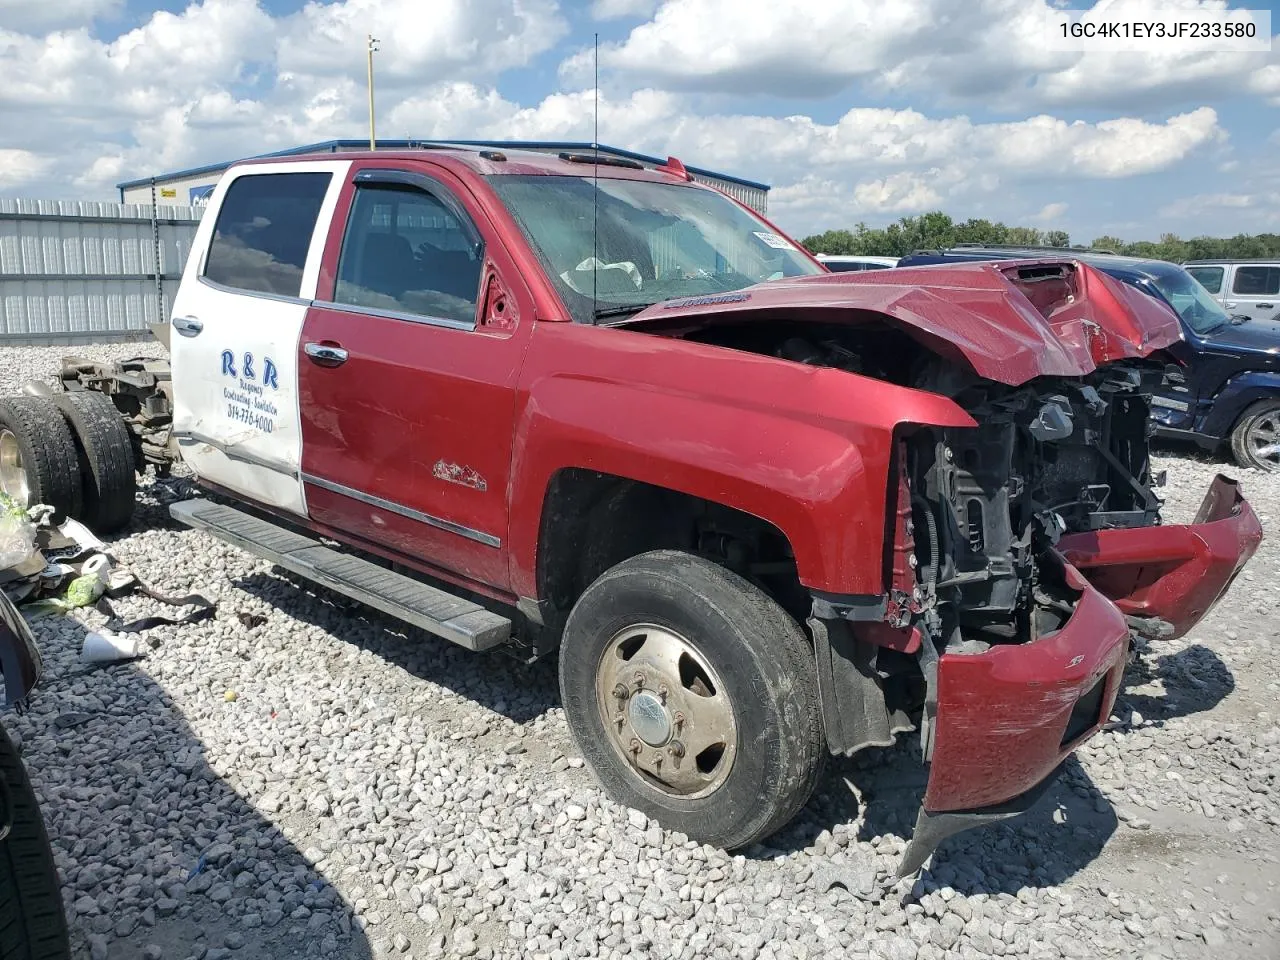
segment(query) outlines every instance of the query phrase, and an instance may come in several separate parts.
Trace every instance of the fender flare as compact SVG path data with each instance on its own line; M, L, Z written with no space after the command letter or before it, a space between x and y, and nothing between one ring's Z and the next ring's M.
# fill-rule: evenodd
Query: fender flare
M1250 405L1259 400L1280 397L1280 372L1256 370L1244 372L1229 379L1217 393L1203 423L1201 432L1220 438L1230 435L1240 416Z

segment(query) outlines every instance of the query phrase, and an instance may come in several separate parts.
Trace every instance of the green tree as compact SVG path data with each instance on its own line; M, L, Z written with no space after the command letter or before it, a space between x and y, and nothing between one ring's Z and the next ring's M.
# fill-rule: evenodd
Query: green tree
M906 216L882 228L869 227L860 221L853 229L834 229L805 238L801 243L814 253L857 255L903 256L917 250L945 249L959 243L1070 247L1068 232L1009 225L976 217L958 223L943 211L931 211L917 216ZM1113 235L1102 235L1093 240L1092 247L1126 255L1181 262L1192 259L1280 257L1280 234L1268 233L1220 238L1200 236L1185 241L1173 233L1164 233L1157 241L1143 240L1127 242Z
M1007 228L1005 242L1012 245L1025 246L1039 246L1045 244L1045 236L1042 231L1035 228L1017 226Z
M1007 243L1010 229L1002 223L994 223L985 219L971 218L955 226L955 243L992 244L1002 244Z
M837 254L848 254L853 253L855 244L854 234L847 230L829 230L821 234L813 235L805 238L801 241L802 245L812 253Z

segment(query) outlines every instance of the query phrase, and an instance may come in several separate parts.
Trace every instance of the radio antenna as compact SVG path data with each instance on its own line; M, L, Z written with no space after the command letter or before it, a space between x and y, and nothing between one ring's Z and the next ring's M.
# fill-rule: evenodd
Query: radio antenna
M598 218L599 196L598 180L599 160L598 122L599 118L599 76L598 45L599 35L597 31L594 35L593 58L594 77L593 92L594 97L593 110L593 144L593 198L592 309L592 323L596 324L596 315L598 308L598 297L597 290L599 263L598 254Z

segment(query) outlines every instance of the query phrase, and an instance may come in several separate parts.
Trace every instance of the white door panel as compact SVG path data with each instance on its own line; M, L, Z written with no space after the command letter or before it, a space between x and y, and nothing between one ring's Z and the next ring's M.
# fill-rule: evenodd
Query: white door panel
M306 508L300 474L301 448L297 365L298 341L310 301L313 299L330 220L350 164L344 161L303 161L234 167L216 187L208 214L203 218L173 307L172 335L170 336L174 386L174 430L183 459L199 477L269 506L306 516ZM327 187L312 180L315 190L324 189L314 230L309 238L263 234L273 228L266 205L252 236L271 236L262 243L293 249L293 264L278 264L234 235L218 252L219 264L229 259L247 272L233 275L233 284L216 282L206 275L214 229L224 198L234 183L246 177L307 172L331 174ZM297 295L247 290L234 285L234 276L259 277L265 269L279 289L297 289ZM258 180L241 189L266 189L282 182Z

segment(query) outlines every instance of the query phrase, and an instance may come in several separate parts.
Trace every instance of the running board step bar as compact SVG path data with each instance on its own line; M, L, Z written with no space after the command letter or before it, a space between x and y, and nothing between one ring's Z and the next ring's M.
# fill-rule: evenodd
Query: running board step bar
M478 651L490 649L511 639L512 621L479 605L357 557L347 555L269 521L229 507L198 499L173 503L170 514L177 521L210 534L307 579L466 648Z

